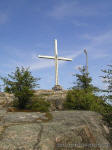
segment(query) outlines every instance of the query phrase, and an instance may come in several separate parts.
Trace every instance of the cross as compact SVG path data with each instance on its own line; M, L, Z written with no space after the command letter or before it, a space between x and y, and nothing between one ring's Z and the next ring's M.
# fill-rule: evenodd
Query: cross
M52 59L56 60L55 61L55 86L56 86L60 85L58 83L58 62L59 60L68 61L72 61L72 59L62 57L58 57L58 52L57 45L57 41L55 38L54 43L55 56L48 56L38 55L39 58Z

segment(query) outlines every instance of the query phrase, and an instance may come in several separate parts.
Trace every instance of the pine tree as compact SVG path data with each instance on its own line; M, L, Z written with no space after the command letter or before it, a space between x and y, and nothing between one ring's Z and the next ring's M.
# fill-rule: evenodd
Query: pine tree
M76 81L75 83L74 81L75 86L73 86L73 89L80 89L78 90L83 89L86 93L90 92L93 92L98 91L98 88L94 86L93 86L91 82L92 82L92 78L90 77L89 76L89 72L88 74L85 68L85 67L81 68L79 68L81 74L72 75L75 76L77 78Z
M31 73L28 68L25 69L24 67L18 68L20 67L16 67L16 71L10 75L9 73L8 76L9 77L2 78L4 77L0 78L3 80L4 84L4 91L9 93L13 93L15 97L15 101L18 108L23 109L24 109L30 100L34 93L34 88L40 84L35 83L40 79L38 78L34 78L31 74Z
M103 89L102 91L108 94L106 95L108 96L106 96L108 100L112 101L112 65L106 65L110 68L102 70L101 71L106 75L102 76L101 76L103 80L103 82L107 84L107 89Z

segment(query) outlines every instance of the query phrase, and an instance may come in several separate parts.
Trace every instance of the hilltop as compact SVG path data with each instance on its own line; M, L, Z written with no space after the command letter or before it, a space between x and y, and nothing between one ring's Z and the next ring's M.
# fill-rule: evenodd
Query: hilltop
M82 150L111 150L110 143L110 129L103 120L102 116L98 113L90 111L63 111L61 106L62 103L65 99L67 91L63 91L55 92L51 90L39 90L35 92L36 97L40 95L47 99L48 101L52 101L52 106L50 112L51 113L31 112L8 112L7 109L14 96L6 93L1 93L0 96L0 101L3 103L0 103L0 150L70 150L72 149L77 150L75 149ZM57 104L58 108L57 109L55 104ZM7 102L5 105L5 101Z

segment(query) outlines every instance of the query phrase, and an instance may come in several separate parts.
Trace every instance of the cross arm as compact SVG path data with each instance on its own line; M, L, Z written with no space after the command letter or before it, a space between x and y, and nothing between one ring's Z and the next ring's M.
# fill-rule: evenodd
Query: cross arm
M62 57L58 57L58 60L70 61L72 61L72 59Z
M51 56L38 55L38 58L42 58L51 59L55 59L55 57Z

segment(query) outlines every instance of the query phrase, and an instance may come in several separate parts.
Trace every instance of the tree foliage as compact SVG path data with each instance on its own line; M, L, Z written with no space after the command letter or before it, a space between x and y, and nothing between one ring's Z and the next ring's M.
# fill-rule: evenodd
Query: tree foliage
M107 84L107 89L103 89L102 91L107 93L107 96L106 96L108 100L112 101L112 65L106 65L110 68L104 70L100 70L106 75L102 76L101 76L103 80L103 82Z
M104 106L106 105L104 101L103 102L102 98L97 96L92 93L86 93L83 89L81 90L77 89L73 89L73 90L68 91L66 99L66 102L64 104L64 108L67 109L82 110L89 110L99 112L103 112L105 111Z
M2 78L4 77L0 78L3 80L4 84L4 91L9 93L13 93L15 97L15 101L14 101L17 107L21 109L24 109L30 100L34 93L34 88L37 86L39 86L39 84L37 84L37 80L38 82L39 78L34 78L29 70L29 68L24 69L26 68L23 67L19 68L20 67L16 67L16 71L14 72L11 73L13 74L8 74L8 77Z
M40 97L34 96L32 98L32 101L26 106L29 110L43 112L48 112L49 111L50 103L51 102L45 101L45 99L39 96Z
M91 82L92 82L92 78L90 77L89 76L89 72L88 74L85 68L85 67L81 68L80 69L80 73L82 74L77 74L73 75L77 78L76 81L75 83L74 81L75 86L73 86L73 89L77 89L82 90L83 89L86 93L96 91L98 91L98 88L94 86L93 86Z
M104 112L105 110L105 108L104 108L106 104L105 105L105 101L101 98L103 97L96 96L95 92L98 92L99 90L98 88L94 86L91 82L92 82L92 78L90 77L89 76L89 72L88 74L85 68L85 67L81 68L80 69L80 74L73 75L78 79L76 79L75 86L73 86L72 90L68 91L65 103L64 104L64 108L70 109L81 110L88 110L100 112Z

